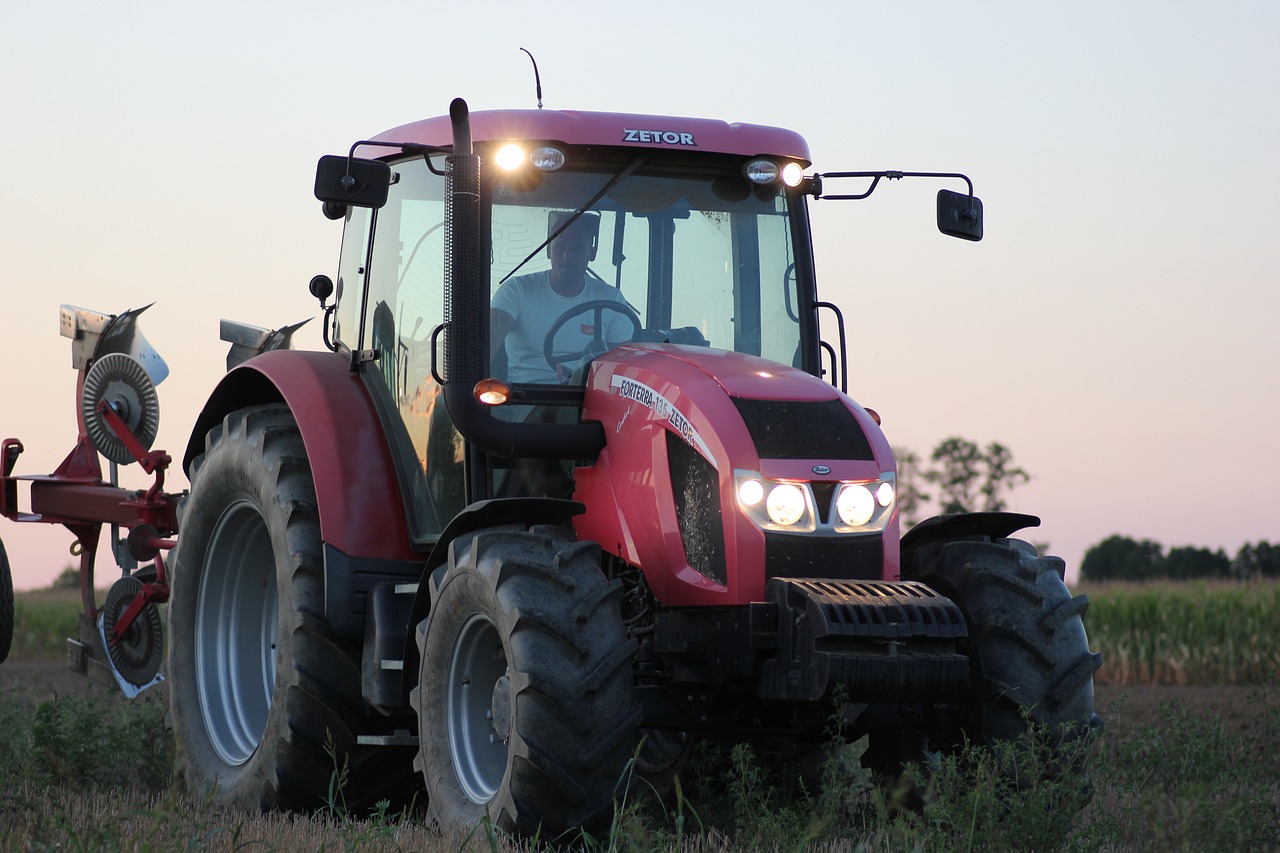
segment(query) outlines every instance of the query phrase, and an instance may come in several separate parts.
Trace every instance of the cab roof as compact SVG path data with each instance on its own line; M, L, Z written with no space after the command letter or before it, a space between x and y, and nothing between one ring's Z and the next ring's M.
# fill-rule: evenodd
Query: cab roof
M808 144L798 133L781 128L708 119L619 113L543 110L490 110L470 113L472 139L476 143L520 140L577 145L611 146L667 149L751 156L763 155L793 159L808 167L811 163ZM404 125L379 134L374 141L446 146L453 142L449 116L440 116Z

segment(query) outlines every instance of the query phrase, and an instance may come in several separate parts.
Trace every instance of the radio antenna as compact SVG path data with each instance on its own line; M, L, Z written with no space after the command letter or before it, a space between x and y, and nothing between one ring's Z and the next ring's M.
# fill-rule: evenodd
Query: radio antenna
M537 107L540 111L543 107L541 82L536 62L532 53L521 46L520 50L526 53L532 62L535 75L535 79L537 103Z

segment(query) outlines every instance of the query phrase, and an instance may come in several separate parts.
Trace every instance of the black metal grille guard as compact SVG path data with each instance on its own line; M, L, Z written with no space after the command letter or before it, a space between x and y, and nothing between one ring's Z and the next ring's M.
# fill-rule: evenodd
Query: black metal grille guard
M951 701L969 694L969 659L956 651L956 643L967 638L966 624L958 605L922 583L815 579L774 578L767 581L766 600L777 607L777 654L765 663L757 691L761 698L791 701L817 701L826 695L831 684L846 684L850 701L888 702Z

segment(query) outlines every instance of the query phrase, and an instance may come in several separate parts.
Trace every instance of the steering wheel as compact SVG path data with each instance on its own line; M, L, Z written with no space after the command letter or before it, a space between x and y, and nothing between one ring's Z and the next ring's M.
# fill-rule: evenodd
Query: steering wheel
M643 324L636 312L625 302L609 299L595 299L586 301L568 309L553 321L544 338L544 356L549 366L554 370L558 370L558 365L574 363L588 357L593 357L606 351L609 347L604 339L603 314L608 311L622 314L631 324L632 330L627 340L635 338L643 328ZM575 353L559 354L554 353L554 342L556 334L570 319L588 311L593 312L594 319L592 339L583 350Z

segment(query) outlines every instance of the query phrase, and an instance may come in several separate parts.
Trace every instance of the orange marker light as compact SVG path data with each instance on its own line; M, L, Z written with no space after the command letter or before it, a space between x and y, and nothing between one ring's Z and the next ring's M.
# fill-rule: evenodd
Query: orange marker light
M473 388L473 394L480 403L489 406L498 406L507 403L510 398L510 388L505 382L492 378L487 378L479 381Z

